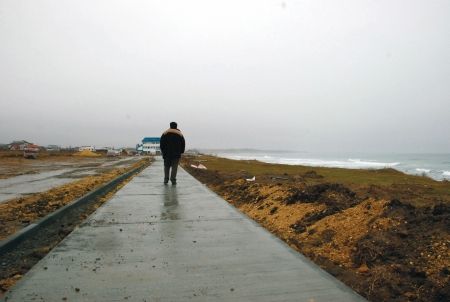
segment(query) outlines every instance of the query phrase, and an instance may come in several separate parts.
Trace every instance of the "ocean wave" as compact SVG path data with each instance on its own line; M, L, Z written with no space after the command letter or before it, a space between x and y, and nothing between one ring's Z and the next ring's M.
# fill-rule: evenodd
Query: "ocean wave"
M232 159L241 160L256 160L269 163L281 164L294 165L302 165L316 167L330 167L341 168L364 169L379 169L395 167L401 163L395 162L388 162L366 161L358 159L338 160L308 159L310 158L277 158L269 156L236 155L224 154L218 154L220 156Z
M429 169L419 168L414 169L418 172L423 173L430 173L431 170Z
M365 169L378 169L394 167L400 163L395 162L389 163L385 162L381 162L356 160L349 161L331 160L309 159L291 159L283 160L282 158L280 163L284 163L298 165L302 165L322 167L333 167L342 168Z
M450 177L450 171L443 171L442 175L445 176L446 176Z

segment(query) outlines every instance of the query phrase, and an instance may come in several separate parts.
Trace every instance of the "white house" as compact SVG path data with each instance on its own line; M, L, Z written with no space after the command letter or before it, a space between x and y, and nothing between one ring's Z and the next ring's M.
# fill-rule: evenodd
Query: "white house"
M142 144L138 144L136 150L143 153L148 154L152 154L157 155L161 154L160 143L160 138L158 137L146 137L142 139Z

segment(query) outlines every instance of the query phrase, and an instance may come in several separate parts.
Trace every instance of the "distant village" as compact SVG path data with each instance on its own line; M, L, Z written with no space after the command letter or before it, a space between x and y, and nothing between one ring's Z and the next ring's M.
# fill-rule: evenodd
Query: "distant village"
M0 144L0 151L6 151L19 152L23 152L23 156L26 158L37 158L40 152L44 152L52 154L59 153L93 152L110 157L125 155L125 156L146 155L161 155L160 142L160 137L144 137L134 148L126 147L119 148L109 147L83 146L74 146L64 147L57 145L53 145L41 146L35 143L29 142L25 140L20 140L14 141L8 144ZM185 152L187 154L199 154L198 150L192 149Z
M160 137L144 137L138 145L137 143L135 148L124 147L122 148L89 146L74 146L64 147L57 145L53 145L41 146L35 143L24 140L20 140L14 141L8 144L0 144L0 150L7 151L23 151L25 157L35 157L38 153L43 151L48 152L76 152L89 151L103 154L110 156L128 155L130 156L134 155L149 154L158 155L161 153L160 148Z

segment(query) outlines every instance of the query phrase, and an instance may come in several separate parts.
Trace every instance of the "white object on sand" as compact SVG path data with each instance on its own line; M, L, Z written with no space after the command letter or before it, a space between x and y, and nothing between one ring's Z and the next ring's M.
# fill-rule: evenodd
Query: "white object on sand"
M202 164L200 164L197 166L193 164L191 164L191 167L196 169L200 169L207 170L207 167Z
M246 179L246 181L252 182L256 180L256 179L255 175L254 177L250 179Z

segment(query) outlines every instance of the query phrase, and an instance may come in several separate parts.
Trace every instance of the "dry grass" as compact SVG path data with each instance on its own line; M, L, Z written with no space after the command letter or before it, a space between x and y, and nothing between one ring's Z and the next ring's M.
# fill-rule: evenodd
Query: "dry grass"
M268 164L255 161L238 161L208 156L184 158L184 165L189 172L247 215L365 297L372 301L450 301L450 228L450 183L437 181L424 177L407 175L391 169L375 170L357 170ZM201 160L208 170L190 169L190 164ZM256 175L256 182L244 181Z
M49 190L45 192L33 194L24 197L16 198L0 204L0 240L2 240L35 221L43 217L78 198L86 194L97 187L134 168L142 165L148 162L148 159L144 159L129 167L116 169L104 173L100 175L88 176L81 179Z

